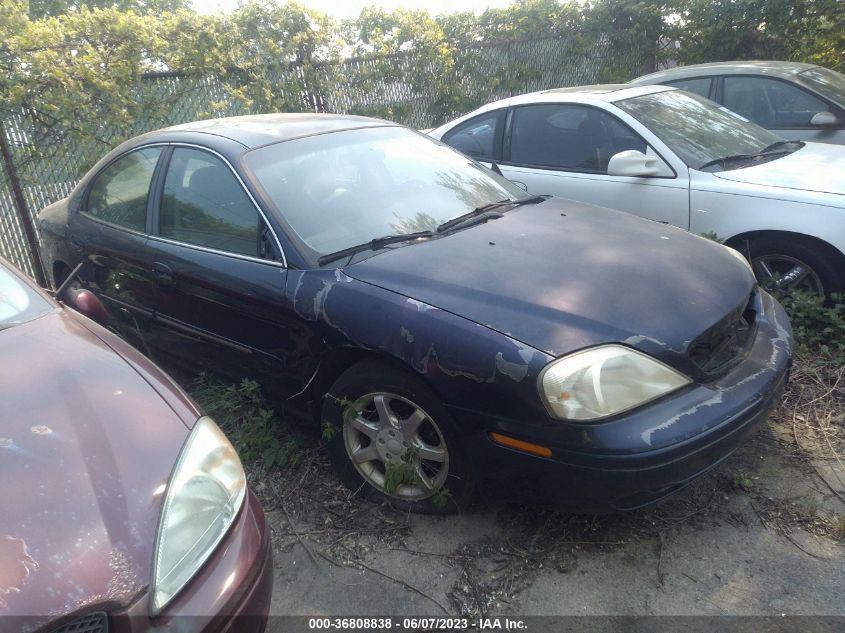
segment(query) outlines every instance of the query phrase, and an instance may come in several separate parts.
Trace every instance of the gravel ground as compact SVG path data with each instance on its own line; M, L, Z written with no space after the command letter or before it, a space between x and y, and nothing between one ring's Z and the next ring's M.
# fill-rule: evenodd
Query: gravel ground
M311 449L296 467L269 473L253 472L252 486L262 499L273 530L276 576L272 615L410 615L488 617L546 615L845 615L845 546L842 521L845 516L845 475L836 459L797 446L788 398L772 420L720 467L654 509L621 516L589 516L565 514L544 508L486 504L462 515L443 517L411 515L359 500L337 481L320 450ZM270 630L282 630L281 623L271 621Z

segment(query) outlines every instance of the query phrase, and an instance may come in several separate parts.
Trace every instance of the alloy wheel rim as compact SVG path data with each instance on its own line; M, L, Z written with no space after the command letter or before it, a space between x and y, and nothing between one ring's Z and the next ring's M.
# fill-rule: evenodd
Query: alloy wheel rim
M768 254L752 259L751 264L760 285L769 292L776 292L789 293L800 290L816 294L823 294L824 288L820 278L806 262L788 255L778 254Z
M449 455L445 439L436 422L420 407L405 397L386 392L375 392L364 395L344 408L343 438L348 457L365 481L386 495L406 501L417 501L429 498L443 487L449 472Z

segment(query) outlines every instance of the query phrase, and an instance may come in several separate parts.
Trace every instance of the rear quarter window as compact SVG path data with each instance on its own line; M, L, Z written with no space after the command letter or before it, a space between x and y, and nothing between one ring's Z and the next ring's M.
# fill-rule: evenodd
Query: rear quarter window
M690 78L667 82L665 85L688 91L699 95L706 98L709 98L712 82L712 78L709 77L705 78Z

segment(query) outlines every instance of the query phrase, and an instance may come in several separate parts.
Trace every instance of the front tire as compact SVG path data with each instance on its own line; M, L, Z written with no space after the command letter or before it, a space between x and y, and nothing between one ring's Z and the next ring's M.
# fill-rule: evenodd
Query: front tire
M782 295L800 291L827 296L845 291L845 280L838 264L843 257L827 246L814 244L806 240L772 236L755 239L749 242L748 250L752 267L760 285L769 292Z
M404 510L433 514L449 513L464 507L470 499L472 487L468 464L461 440L450 415L432 392L416 377L385 363L362 361L342 374L324 397L321 420L330 430L328 453L334 468L346 486L368 499L385 501Z

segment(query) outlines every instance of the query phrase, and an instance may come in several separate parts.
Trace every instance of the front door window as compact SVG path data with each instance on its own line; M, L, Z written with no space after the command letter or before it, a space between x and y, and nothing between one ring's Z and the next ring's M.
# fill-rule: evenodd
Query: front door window
M514 112L511 137L509 163L517 165L532 166L550 169L605 174L610 157L619 152L626 150L646 151L646 143L635 133L611 115L596 108L565 104L545 104L517 107Z

